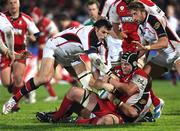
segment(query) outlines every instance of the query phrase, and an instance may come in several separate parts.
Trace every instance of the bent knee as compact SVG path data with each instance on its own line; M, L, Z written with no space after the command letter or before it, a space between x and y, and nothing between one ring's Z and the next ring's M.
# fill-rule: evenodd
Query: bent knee
M107 115L101 118L97 121L97 125L112 125L119 124L119 118L117 116L110 114L108 115Z

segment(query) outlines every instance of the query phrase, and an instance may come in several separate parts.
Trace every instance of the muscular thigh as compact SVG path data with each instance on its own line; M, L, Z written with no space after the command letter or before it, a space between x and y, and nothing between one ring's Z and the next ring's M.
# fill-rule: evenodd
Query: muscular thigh
M43 76L41 77L52 75L54 74L54 59L48 58L43 58L41 62L40 71L39 69L38 75Z
M98 125L110 125L119 124L120 123L119 118L119 116L117 115L112 114L109 114L105 115L98 119L97 124Z
M0 73L1 77L1 80L2 84L6 86L11 84L11 68L9 65L8 67L1 69Z
M21 80L23 76L25 71L26 66L25 63L18 62L14 62L16 63L13 63L13 73L14 79L19 78L21 78Z

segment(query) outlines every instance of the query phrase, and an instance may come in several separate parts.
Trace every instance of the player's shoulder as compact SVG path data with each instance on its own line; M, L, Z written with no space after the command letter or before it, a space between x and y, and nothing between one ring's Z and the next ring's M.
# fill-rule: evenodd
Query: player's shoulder
M151 0L139 0L140 3L141 1L141 3L151 7L155 5Z
M25 18L29 20L29 21L33 21L33 19L31 18L32 17L27 14L23 12L21 12L22 19L23 18Z
M156 15L152 15L150 13L147 19L147 21L153 28L158 22L160 24L160 18ZM158 26L158 25L157 24L157 26ZM159 25L159 26L160 26L161 25Z
M138 75L143 77L148 78L148 74L146 73L145 72L143 69L137 68L134 73L134 75Z

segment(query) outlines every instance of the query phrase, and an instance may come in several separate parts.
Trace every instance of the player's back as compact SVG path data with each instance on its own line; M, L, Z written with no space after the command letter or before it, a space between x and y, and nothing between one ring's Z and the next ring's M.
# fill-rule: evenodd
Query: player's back
M88 50L90 45L89 44L89 40L90 40L89 36L91 35L89 35L93 29L93 26L78 26L76 27L72 27L65 30L59 33L55 36L54 37L60 36L61 37L65 38L67 40L72 42L72 41L81 43L83 46L84 50Z

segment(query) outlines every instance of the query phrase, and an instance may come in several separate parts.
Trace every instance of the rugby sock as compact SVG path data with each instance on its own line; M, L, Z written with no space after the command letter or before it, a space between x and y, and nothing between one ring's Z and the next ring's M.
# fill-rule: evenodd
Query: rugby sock
M60 120L58 119L63 118L66 113L70 108L73 102L73 101L70 100L65 96L63 100L59 109L58 108L58 112L57 110L53 115L53 119L56 120Z
M55 91L51 84L49 83L51 82L49 82L45 84L45 86L50 96L55 97L56 95Z
M152 89L150 91L152 102L154 106L155 107L160 104L160 100L159 99L154 93Z
M31 91L36 89L40 86L35 86L33 79L32 77L31 79L26 82L24 87L21 88L13 97L16 102L18 102L23 96L27 94Z
M177 85L176 76L176 71L174 70L170 70L171 80L173 85L176 86Z
M14 86L12 89L12 94L14 95L23 87L18 87Z

